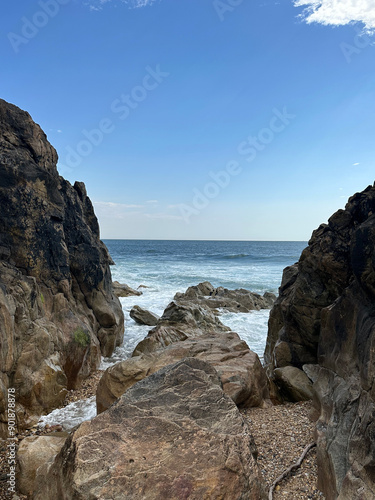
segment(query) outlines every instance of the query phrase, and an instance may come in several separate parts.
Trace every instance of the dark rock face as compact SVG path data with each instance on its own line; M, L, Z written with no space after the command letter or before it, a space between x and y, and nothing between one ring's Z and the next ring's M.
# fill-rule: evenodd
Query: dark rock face
M100 241L98 223L83 183L76 182L74 186L59 176L56 168L57 154L38 125L33 122L29 114L0 99L0 365L0 421L5 424L5 396L8 387L15 387L16 393L18 422L21 427L31 423L36 416L51 410L60 404L67 390L74 387L99 365L101 353L107 357L121 341L124 327L122 310L118 299L113 295L109 265L111 260L104 244Z
M36 481L38 485L33 497L35 500L74 499L154 500L161 499L177 500L182 499L198 500L216 498L239 500L261 500L265 498L264 485L255 459L256 449L248 427L232 400L222 392L216 372L209 364L197 359L187 358L157 372L132 386L114 405L91 421L83 423L67 441L52 465L47 464Z
M316 364L315 369L308 367L306 373L313 373L315 400L318 416L316 433L318 450L319 484L327 499L375 499L375 398L374 387L375 363L375 187L369 186L366 190L353 196L344 210L340 210L330 218L328 225L322 225L313 235L298 264L285 270L279 297L271 313L265 358L271 377L275 368L291 365L300 368L306 363Z

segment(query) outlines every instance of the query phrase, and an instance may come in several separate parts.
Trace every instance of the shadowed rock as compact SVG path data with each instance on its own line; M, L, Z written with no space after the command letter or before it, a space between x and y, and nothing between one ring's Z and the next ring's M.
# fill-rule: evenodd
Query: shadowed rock
M77 182L73 186L59 175L56 168L57 154L38 125L33 122L29 114L0 99L0 375L0 434L6 435L6 400L8 387L15 388L16 410L19 428L32 425L42 413L47 413L61 404L68 389L73 388L99 366L101 354L109 356L122 340L124 328L123 313L118 299L113 295L111 286L110 259L107 249L100 240L98 223L83 183Z
M344 210L340 210L314 232L308 246L303 252L297 265L285 269L279 296L271 312L265 358L270 376L275 377L279 369L290 365L304 369L314 381L314 401L318 418L316 426L319 485L328 500L341 499L375 499L375 399L374 395L375 357L375 187L369 186L366 190L351 197Z
M155 326L160 318L156 315L151 312L144 309L136 305L131 309L130 313L130 317L137 323L142 325L151 326Z

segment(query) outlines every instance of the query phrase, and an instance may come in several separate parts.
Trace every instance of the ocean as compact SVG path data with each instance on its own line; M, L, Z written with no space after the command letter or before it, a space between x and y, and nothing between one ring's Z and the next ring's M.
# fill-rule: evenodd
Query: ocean
M284 268L296 262L307 243L303 242L212 241L109 240L103 240L116 264L111 267L112 279L124 283L136 289L141 285L148 287L139 289L144 294L120 299L125 315L125 332L123 345L115 350L113 356L102 360L101 369L105 369L117 362L129 358L137 343L147 335L150 327L137 325L128 315L133 305L138 305L162 316L164 310L177 292L184 292L188 287L207 280L216 287L221 286L232 289L243 288L262 294L266 291L278 293ZM262 360L266 341L269 309L247 313L225 313L220 316L220 320L238 334ZM62 424L66 430L81 422L95 417L95 397L88 400L76 402L62 409L58 409L42 419L40 425L51 424Z
M146 336L150 328L137 325L128 314L134 305L138 305L155 313L161 315L176 293L185 291L188 287L207 280L216 287L221 286L231 289L243 288L262 294L267 291L278 293L283 269L297 261L302 251L306 246L306 242L213 241L170 241L148 240L104 240L116 265L111 268L113 279L137 289L141 285L149 287L140 289L142 296L133 296L120 299L125 315L125 333L123 346L117 349L112 358L103 360L102 369L130 356L137 343ZM268 309L249 313L226 313L220 316L221 321L239 334L258 355L262 359L267 335Z

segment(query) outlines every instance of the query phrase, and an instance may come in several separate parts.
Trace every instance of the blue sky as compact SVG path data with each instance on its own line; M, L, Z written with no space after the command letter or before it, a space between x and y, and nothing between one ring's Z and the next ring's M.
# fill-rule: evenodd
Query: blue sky
M313 229L346 203L348 197L374 182L375 37L368 33L375 25L371 0L356 2L343 0L339 12L336 1L272 0L159 0L151 1L91 0L19 0L8 5L0 20L1 97L28 111L45 132L59 154L59 172L70 181L84 181L95 206L103 238L285 240L308 240Z

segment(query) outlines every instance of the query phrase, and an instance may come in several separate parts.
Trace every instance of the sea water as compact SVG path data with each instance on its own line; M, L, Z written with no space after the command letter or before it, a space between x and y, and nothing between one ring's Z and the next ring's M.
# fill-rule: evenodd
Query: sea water
M189 286L196 285L207 280L215 287L221 286L231 289L244 288L260 294L269 291L277 294L281 281L283 269L297 261L306 243L302 242L186 241L124 240L104 240L116 265L111 268L113 279L142 291L142 296L132 296L120 299L125 315L125 333L123 345L115 351L114 356L103 360L101 368L106 368L115 362L128 358L139 341L146 336L150 328L137 325L128 314L134 305L138 305L160 316L177 292L184 292ZM262 359L266 340L269 309L247 313L225 313L220 316L220 320L238 334ZM142 285L148 288L137 288Z
M129 316L130 309L136 304L160 316L177 292L184 292L188 287L207 280L215 287L221 286L231 289L244 288L260 294L269 291L277 294L281 281L283 269L296 262L307 242L178 241L132 240L104 240L116 265L111 267L112 278L133 288L142 291L142 295L120 298L125 317L125 332L123 344L115 350L113 356L102 360L101 369L105 369L115 363L130 357L135 347L149 332L150 327L137 325ZM247 313L225 313L220 316L220 320L238 334L262 360L266 341L269 309ZM85 401L75 402L60 410L56 410L42 419L42 424L62 424L68 430L81 421L91 418L95 415L95 402L93 397Z

